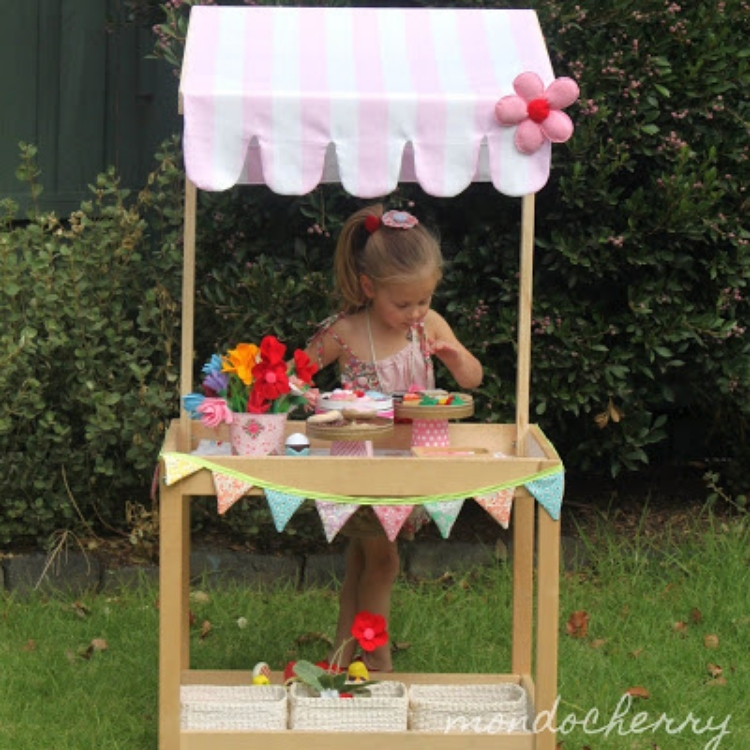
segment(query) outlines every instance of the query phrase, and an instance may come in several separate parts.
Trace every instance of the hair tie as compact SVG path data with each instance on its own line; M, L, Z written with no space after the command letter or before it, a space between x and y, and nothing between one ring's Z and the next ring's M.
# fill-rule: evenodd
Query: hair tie
M371 234L378 230L381 225L381 219L377 215L373 214L369 214L364 221L364 226L368 233Z
M381 220L383 225L393 228L406 230L417 226L419 222L416 217L407 212L403 211L392 210L385 213Z

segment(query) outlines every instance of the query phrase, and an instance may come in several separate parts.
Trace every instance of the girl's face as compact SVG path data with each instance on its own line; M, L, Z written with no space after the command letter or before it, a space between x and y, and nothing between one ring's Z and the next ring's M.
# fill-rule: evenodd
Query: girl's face
M416 323L422 321L430 308L431 299L437 284L438 279L436 274L429 273L415 279L399 283L375 284L369 277L363 276L361 280L363 290L371 302L371 313L376 316L388 327L406 332Z

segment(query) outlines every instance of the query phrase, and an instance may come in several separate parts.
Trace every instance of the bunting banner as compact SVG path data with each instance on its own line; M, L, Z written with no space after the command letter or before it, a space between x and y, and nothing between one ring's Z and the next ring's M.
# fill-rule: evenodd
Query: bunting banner
M559 520L564 490L564 473L563 471L544 477L527 481L525 485L530 494L542 505L554 521Z
M169 486L196 472L202 468L201 464L194 461L188 455L176 453L164 454L165 475L164 480L166 485Z
M380 521L383 528L389 541L394 541L406 520L412 511L414 507L413 505L390 505L382 506L374 505L373 510Z
M254 486L251 482L241 480L235 477L214 471L213 474L213 480L217 498L217 508L220 515L225 513L243 496Z
M437 526L440 531L441 535L444 539L449 537L452 528L460 512L465 501L462 499L439 502L429 502L424 504L425 509Z
M269 488L264 491L274 522L277 531L282 532L289 521L305 499L304 497L282 492Z
M506 488L501 490L483 495L478 495L474 497L475 501L481 505L505 530L509 526L515 488Z
M315 500L317 510L321 519L326 537L329 543L333 540L349 518L355 513L360 506L356 504L350 504L330 502L321 500Z

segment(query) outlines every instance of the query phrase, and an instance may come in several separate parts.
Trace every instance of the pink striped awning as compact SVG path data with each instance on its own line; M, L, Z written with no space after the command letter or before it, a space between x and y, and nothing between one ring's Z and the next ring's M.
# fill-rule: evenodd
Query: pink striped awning
M517 196L538 192L548 180L551 154L549 141L532 154L521 153L514 144L514 128L500 126L495 116L495 105L502 97L514 94L513 81L520 73L535 72L546 87L555 79L535 12L528 10L243 7L194 6L191 15L180 89L184 118L184 150L188 176L200 189L218 191L239 184L265 183L277 194L305 195L322 181L339 181L350 194L365 198L386 196L402 181L417 181L429 194L447 197L458 194L473 181L491 181L502 194Z

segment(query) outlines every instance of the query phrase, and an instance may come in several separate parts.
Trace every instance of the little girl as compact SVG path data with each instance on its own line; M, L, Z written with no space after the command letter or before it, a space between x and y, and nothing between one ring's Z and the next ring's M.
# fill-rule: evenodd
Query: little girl
M343 226L336 248L334 266L336 285L342 301L342 312L325 321L308 346L307 353L322 368L337 361L343 386L389 393L408 390L413 386L423 389L435 388L432 355L443 362L462 389L476 388L484 377L480 362L459 342L448 323L429 306L442 273L442 257L438 241L411 214L401 211L384 212L379 204L355 213ZM400 568L397 543L389 541L370 508L362 506L341 531L351 538L346 555L346 570L340 597L340 608L334 652L350 636L352 623L358 611L366 610L389 618L391 591ZM392 671L390 647L388 643L367 655L366 666L373 671ZM341 663L346 666L353 656L353 641L342 654Z

